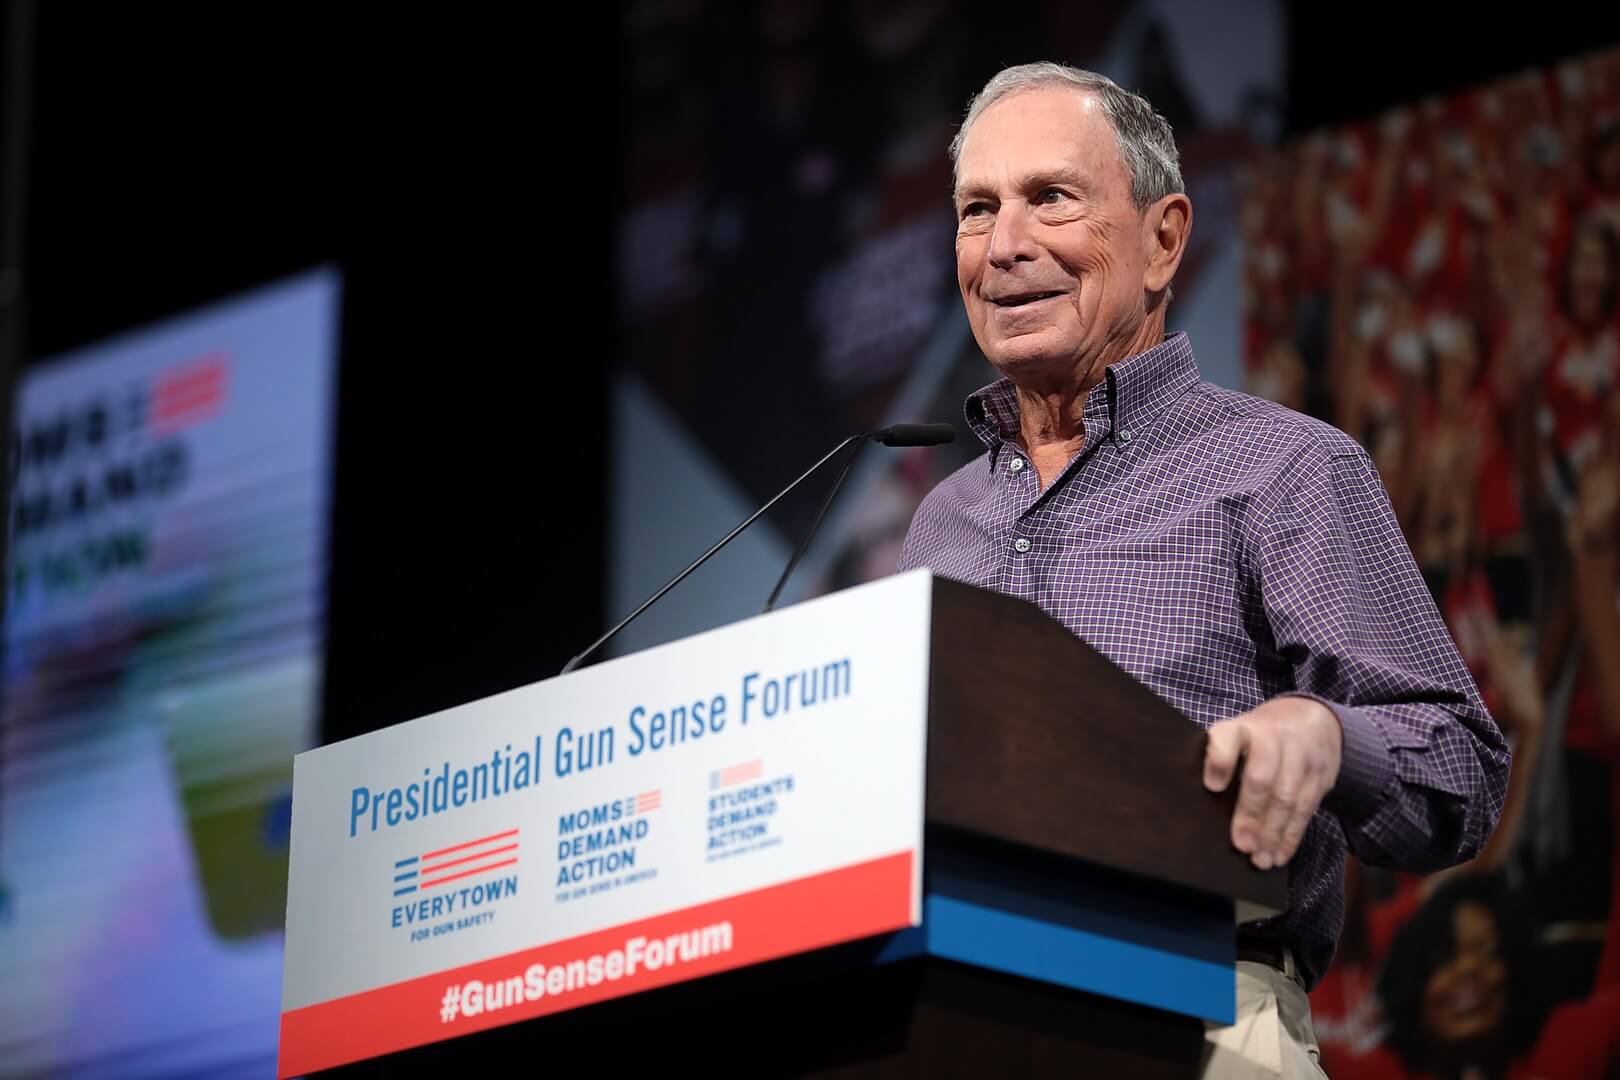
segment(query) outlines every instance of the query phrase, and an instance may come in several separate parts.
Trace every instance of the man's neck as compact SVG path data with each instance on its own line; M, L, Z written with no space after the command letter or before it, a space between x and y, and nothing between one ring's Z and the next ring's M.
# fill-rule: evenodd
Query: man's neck
M1085 437L1084 416L1086 400L1091 390L1103 382L1108 365L1138 354L1162 342L1164 337L1162 312L1144 321L1142 329L1129 344L1113 349L1099 361L1075 368L1083 375L1048 384L1014 385L1018 405L1021 442L1037 472L1042 491L1056 480L1083 446Z
M1041 391L1015 385L1019 410L1020 440L1039 476L1041 489L1045 490L1061 473L1083 444L1085 431L1083 417L1086 398L1093 383L1079 386Z

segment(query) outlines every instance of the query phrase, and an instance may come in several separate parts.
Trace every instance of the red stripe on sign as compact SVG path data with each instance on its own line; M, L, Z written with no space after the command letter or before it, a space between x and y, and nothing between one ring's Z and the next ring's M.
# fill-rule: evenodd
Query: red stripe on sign
M914 852L901 853L586 935L282 1013L277 1076L287 1078L795 954L911 926ZM725 950L652 967L643 965L616 978L602 976L592 985L581 973L577 986L549 993L549 972L615 953L626 956L637 938L654 945L695 930L725 925ZM446 994L453 988L469 988L475 982L496 991L501 1004L469 1017L461 1012L444 1021ZM511 995L513 983L534 987L536 978L543 992Z
M183 363L160 373L154 386L151 410L153 426L160 430L171 430L205 418L217 412L225 397L227 378L227 365L225 352L214 352L194 361Z
M719 785L724 786L756 778L762 775L762 758L756 760L728 767L720 771Z
M517 859L513 858L486 866L480 867L462 872L437 878L431 881L422 881L419 887L424 890L441 884L450 881L458 880L465 877L486 872L492 870L517 863Z
M438 863L430 867L425 865L421 866L420 873L424 876L430 875L451 867L486 858L506 852L516 850L519 844L512 843L460 858Z
M423 861L429 860L440 856L483 844L493 841L518 835L519 830L515 828L510 830L423 854L421 857Z

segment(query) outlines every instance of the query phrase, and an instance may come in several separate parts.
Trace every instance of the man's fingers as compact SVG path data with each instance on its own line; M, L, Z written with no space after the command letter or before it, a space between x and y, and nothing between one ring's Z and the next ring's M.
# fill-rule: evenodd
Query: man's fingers
M1275 786L1282 761L1279 740L1257 731L1248 737L1247 758L1240 786L1232 827L1232 842L1241 851L1252 854L1258 851L1265 814L1273 798Z
M1223 792L1230 783L1240 758L1248 746L1250 735L1247 725L1229 720L1214 724L1209 730L1204 768L1204 782L1207 789L1213 792Z
M1271 797L1261 816L1257 839L1253 851L1253 860L1259 869L1268 869L1281 864L1285 829L1295 815L1297 803L1305 785L1302 766L1298 755L1289 754L1286 748L1280 746L1278 752L1278 765L1270 793Z
M1293 802L1292 810L1282 831L1281 846L1272 865L1283 865L1293 857L1322 799L1327 793L1329 782L1324 768L1318 765L1306 767L1300 793Z
M1313 797L1308 805L1298 805L1290 815L1282 831L1281 844L1272 865L1278 866L1285 865L1293 856L1297 850L1314 812L1314 805L1317 800Z

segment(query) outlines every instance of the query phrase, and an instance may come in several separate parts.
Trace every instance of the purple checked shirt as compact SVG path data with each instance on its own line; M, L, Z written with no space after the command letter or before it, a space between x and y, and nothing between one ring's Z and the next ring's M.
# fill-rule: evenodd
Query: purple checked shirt
M1454 864L1478 852L1496 823L1504 798L1510 755L1435 607L1367 453L1341 431L1272 403L1202 382L1187 337L1180 333L1147 351L1112 365L1084 403L1084 445L1046 491L1017 440L1018 408L1012 384L1002 379L968 397L966 419L989 452L949 476L923 500L907 536L900 569L927 566L942 576L1031 600L1204 728L1283 694L1305 694L1332 708L1344 729L1341 772L1290 861L1290 908L1278 917L1244 926L1245 933L1291 945L1308 986L1314 986L1331 961L1344 918L1343 865L1347 844L1366 863L1422 873Z

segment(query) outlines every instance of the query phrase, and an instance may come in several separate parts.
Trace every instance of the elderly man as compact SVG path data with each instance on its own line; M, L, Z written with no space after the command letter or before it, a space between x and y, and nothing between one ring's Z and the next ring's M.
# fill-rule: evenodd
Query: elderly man
M928 566L943 575L1032 600L1209 731L1203 783L1224 791L1244 760L1230 840L1260 868L1290 865L1290 906L1281 917L1240 927L1237 1025L1209 1029L1205 1075L1320 1075L1306 994L1330 963L1342 925L1345 842L1364 862L1422 873L1469 859L1491 833L1503 800L1510 755L1436 611L1367 454L1342 432L1274 404L1201 382L1187 336L1164 337L1171 282L1186 249L1192 218L1169 125L1143 100L1099 76L1050 63L1005 69L974 99L954 144L958 284L976 341L1003 378L967 399L966 419L988 452L943 481L921 504L908 534L901 567Z

